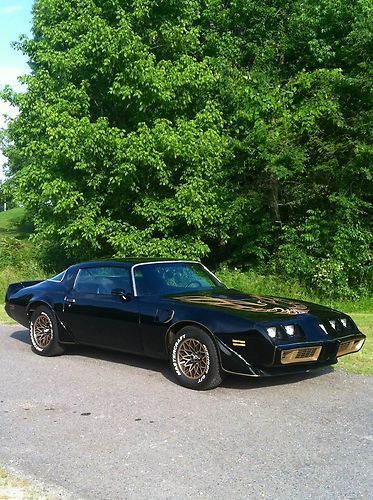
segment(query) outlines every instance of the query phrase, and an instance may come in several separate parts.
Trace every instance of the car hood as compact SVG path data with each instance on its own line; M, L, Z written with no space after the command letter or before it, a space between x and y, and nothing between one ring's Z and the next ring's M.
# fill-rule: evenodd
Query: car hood
M289 319L297 315L307 314L311 314L321 319L338 317L342 314L333 309L312 303L298 300L279 297L263 296L245 294L237 290L225 288L211 291L185 292L167 296L167 298L183 303L193 305L199 308L212 309L219 311L233 313L242 317L247 318L253 321L270 321L282 318Z

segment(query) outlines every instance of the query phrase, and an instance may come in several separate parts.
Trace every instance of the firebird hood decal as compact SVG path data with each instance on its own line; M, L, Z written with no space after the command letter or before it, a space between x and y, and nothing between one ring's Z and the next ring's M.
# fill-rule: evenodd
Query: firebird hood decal
M173 298L179 301L196 304L214 306L242 311L270 313L277 314L286 314L290 315L305 314L309 312L309 310L306 305L300 303L269 297L251 296L247 299L237 299L229 297L223 295L219 296L197 295L185 295Z

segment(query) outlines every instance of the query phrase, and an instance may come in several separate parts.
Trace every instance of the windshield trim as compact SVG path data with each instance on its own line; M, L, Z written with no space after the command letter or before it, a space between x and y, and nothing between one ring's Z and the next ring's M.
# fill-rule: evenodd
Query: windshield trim
M65 270L50 278L49 278L45 281L57 282L59 283L63 281L66 275L67 270ZM53 279L58 276L59 276L62 275L61 279Z
M192 260L170 260L166 261L160 261L144 262L138 263L133 265L131 269L131 277L133 292L135 297L138 296L135 280L135 277L134 272L135 268L139 266L159 264L185 263L186 264L198 264L202 266L206 272L212 276L217 282L223 285L223 284L220 279L216 276L205 266L201 262Z

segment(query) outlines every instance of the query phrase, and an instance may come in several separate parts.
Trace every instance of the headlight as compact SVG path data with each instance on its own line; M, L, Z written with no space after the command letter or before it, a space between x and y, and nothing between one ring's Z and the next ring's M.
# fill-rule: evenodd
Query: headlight
M293 324L288 325L284 325L272 326L266 328L268 336L273 339L280 340L285 340L300 339L304 337L304 334L302 330L299 325Z
M275 338L277 333L277 331L276 327L271 327L267 328L267 330L268 335L272 338Z
M293 325L286 325L285 328L286 334L292 337L293 335L294 337L295 331L295 326Z

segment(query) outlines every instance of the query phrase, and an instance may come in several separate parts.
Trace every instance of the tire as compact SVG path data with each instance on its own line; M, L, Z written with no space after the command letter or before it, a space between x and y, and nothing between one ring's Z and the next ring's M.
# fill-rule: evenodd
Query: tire
M30 320L29 331L32 349L34 353L43 356L55 356L60 355L64 352L64 348L58 343L58 325L54 314L50 308L46 306L39 306L32 314Z
M170 351L170 359L171 367L178 383L185 387L196 390L207 390L215 388L220 385L223 379L223 374L216 346L210 336L201 329L193 326L186 326L179 331L172 341Z

